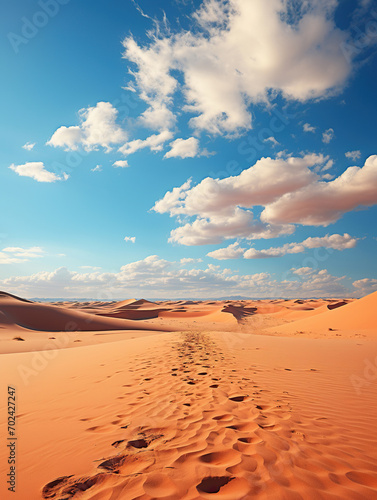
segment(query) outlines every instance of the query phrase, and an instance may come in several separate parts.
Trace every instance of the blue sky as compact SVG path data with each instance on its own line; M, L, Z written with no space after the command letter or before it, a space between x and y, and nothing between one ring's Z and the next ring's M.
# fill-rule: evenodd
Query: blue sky
M377 177L375 96L377 32L377 6L371 1L326 2L318 0L302 3L231 0L137 2L127 1L40 0L8 2L0 23L2 41L0 52L4 70L1 82L1 164L0 282L2 289L29 297L211 297L235 295L254 297L363 295L377 289L376 255Z

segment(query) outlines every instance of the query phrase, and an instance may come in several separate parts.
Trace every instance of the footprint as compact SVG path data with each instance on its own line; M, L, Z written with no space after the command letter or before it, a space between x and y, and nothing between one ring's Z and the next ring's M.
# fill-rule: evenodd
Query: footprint
M136 440L128 441L128 445L134 448L135 448L139 449L148 447L148 443L149 444L145 439L138 439Z
M246 396L232 396L234 397L230 397L229 399L235 402L242 402L248 397Z
M203 479L200 484L196 487L199 493L218 493L223 486L227 484L235 478L227 476L210 476Z
M98 483L102 482L107 476L107 474L101 473L91 477L84 477L72 482L68 479L73 476L66 476L59 478L53 482L49 483L43 488L42 493L43 498L55 498L58 493L60 498L70 498L65 495L73 496L77 493L85 491L89 489Z
M114 442L110 445L115 447L117 448L120 444L124 442L126 440L118 440Z
M99 468L105 469L109 471L114 472L118 471L120 466L123 464L127 457L123 456L118 456L120 457L114 457L107 460L98 465L98 469Z
M63 476L56 479L48 483L43 487L42 494L43 498L52 498L56 496L56 491L66 484L69 478L74 477L71 475L67 476Z

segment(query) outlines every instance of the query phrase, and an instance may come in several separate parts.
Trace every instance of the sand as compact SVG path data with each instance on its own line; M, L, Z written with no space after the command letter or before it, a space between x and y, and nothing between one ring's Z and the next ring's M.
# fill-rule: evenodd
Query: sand
M131 299L119 302L67 303L44 304L27 302L4 293L0 295L0 369L3 382L1 412L6 415L6 391L8 384L16 388L17 415L16 434L17 480L16 493L7 492L4 476L8 471L6 444L0 450L1 481L0 498L30 500L47 498L112 500L119 499L292 499L377 499L377 320L377 292L362 299L239 301L168 301L155 303ZM3 444L8 433L3 417L0 429Z

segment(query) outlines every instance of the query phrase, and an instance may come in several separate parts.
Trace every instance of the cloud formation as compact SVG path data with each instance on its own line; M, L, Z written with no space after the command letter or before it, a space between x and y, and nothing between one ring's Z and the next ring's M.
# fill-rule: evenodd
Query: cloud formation
M238 295L250 297L298 297L351 295L351 291L344 283L344 277L333 276L326 270L316 270L308 268L310 272L300 273L292 269L290 275L279 280L267 273L258 273L247 275L241 275L229 269L222 270L217 266L211 264L204 268L183 268L181 263L171 262L160 258L155 254L141 260L122 266L118 273L109 273L91 270L87 273L74 272L63 267L51 272L41 272L26 276L14 276L0 281L0 285L11 292L30 297L91 297L99 300L104 298L109 299L142 294L146 297L195 297L199 298Z
M152 209L158 213L168 213L172 216L187 216L183 221L181 226L172 231L169 241L187 245L217 244L224 240L233 238L258 239L267 239L294 232L295 224L319 226L326 226L338 220L343 214L360 206L371 206L377 203L377 154L368 158L363 167L350 167L338 177L332 180L332 175L322 173L333 165L326 155L308 154L302 157L290 157L263 158L237 176L233 176L222 179L206 178L194 187L190 179L181 186L167 192L164 197L156 202ZM253 216L254 207L263 207L259 220ZM191 218L195 219L187 222Z
M126 168L130 166L127 160L118 160L114 162L113 165L116 168Z
M361 151L359 150L355 150L353 151L349 151L345 153L346 158L353 159L351 160L355 161L361 157Z
M203 130L215 134L233 135L251 128L252 118L249 108L250 103L268 103L278 92L287 100L305 101L330 95L345 83L351 71L351 64L341 51L342 44L346 39L346 33L335 27L334 12L337 2L328 2L316 0L294 4L285 0L253 0L205 0L193 16L197 29L175 33L156 31L149 44L141 47L131 35L124 40L124 57L136 65L132 73L134 80L129 83L129 88L139 93L140 98L148 105L141 118L146 125L156 129L170 128L175 121L174 109L175 97L180 93L185 101L180 111L191 114L189 125L197 131ZM225 67L227 78L223 78Z
M41 257L45 254L44 250L40 247L32 247L28 248L16 247L6 247L0 251L0 264L9 264L25 262L31 259Z
M326 144L330 143L331 141L334 137L335 136L334 131L332 128L330 128L323 132L322 137L322 142Z
M338 250L343 250L356 247L357 242L357 238L352 238L349 234L345 233L344 235L337 234L327 235L323 237L310 237L299 243L287 243L280 247L273 247L263 250L257 250L254 248L247 249L243 255L244 259L255 259L276 257L280 257L289 254L294 254L301 253L308 249L318 248L322 248Z
M327 235L323 237L308 237L305 241L294 243L287 243L279 247L272 247L262 250L258 250L254 248L247 249L240 247L238 241L226 247L208 253L207 256L220 260L237 259L242 257L246 259L255 259L279 257L289 254L301 253L308 249L319 248L324 248L338 250L342 250L356 247L358 238L352 238L349 234L345 233L343 235L337 234Z
M356 296L362 297L363 296L374 292L377 291L377 279L369 278L365 278L363 279L357 280L352 283L352 285L356 288L357 292L356 291Z
M266 206L261 215L261 220L276 224L284 224L291 223L318 226L326 226L338 220L346 213L360 206L371 206L377 204L377 155L371 155L365 162L363 167L352 166L346 169L340 176L329 182L325 182L318 179L299 189L288 193Z
M199 155L199 140L193 137L189 137L191 138L185 139L179 138L172 142L170 144L171 149L165 154L164 158L171 158L175 157L184 158L191 158L195 157Z
M211 257L217 260L222 260L237 259L243 257L246 250L245 248L240 247L238 242L229 245L228 247L219 249L216 250L208 253L207 256Z
M303 126L303 130L304 132L308 132L315 133L316 129L316 127L312 126L308 123L305 123Z
M116 122L118 111L108 102L99 102L93 107L84 108L79 111L80 125L67 127L63 126L56 130L46 145L57 147L61 147L67 150L76 150L81 146L87 151L96 150L100 147L104 148L106 152L111 151L113 145L122 143L127 140L127 134Z
M28 151L31 151L34 147L36 143L26 142L28 143L26 143L21 147L24 149Z
M39 182L45 182L49 183L57 181L66 180L70 177L64 171L61 176L47 170L46 169L43 162L29 162L19 165L12 164L9 168L15 172L20 176L25 177L29 177Z
M158 134L154 134L150 136L143 140L141 139L136 139L129 142L120 147L118 151L127 156L136 152L142 149L147 148L155 152L163 150L163 145L168 141L172 139L173 135L171 131L167 130L163 130Z

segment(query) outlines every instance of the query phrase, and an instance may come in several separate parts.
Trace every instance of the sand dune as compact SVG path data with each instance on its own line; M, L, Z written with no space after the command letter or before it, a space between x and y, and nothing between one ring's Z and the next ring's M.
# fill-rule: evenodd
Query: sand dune
M0 485L0 498L22 500L52 499L115 500L180 500L223 499L236 500L261 499L294 500L377 499L377 474L375 468L377 457L377 392L376 337L370 334L376 327L376 294L341 305L348 300L203 301L175 301L157 302L129 300L109 303L42 304L23 301L7 294L0 294L0 347L1 353L0 375L17 388L17 468L18 480L16 494L6 492L4 480ZM69 320L85 328L77 332L59 331ZM1 472L6 472L6 450L0 449ZM359 337L348 327L358 325L366 337ZM304 333L297 333L297 324L309 324ZM16 331L25 341L11 340ZM134 319L123 319L112 315L133 315ZM339 330L328 330L328 319ZM6 433L5 420L0 425L2 435ZM52 337L52 348L42 344ZM70 342L59 343L67 335Z
M32 330L56 332L61 331L81 331L126 330L150 330L152 329L163 330L163 328L155 327L152 328L148 325L139 321L135 322L116 318L106 318L80 311L74 310L67 310L66 308L43 304L28 302L19 299L9 295L2 294L0 297L0 312L6 317L7 321L24 328Z
M281 334L286 333L289 331L298 330L303 332L326 333L330 331L349 332L358 332L362 331L362 335L377 336L377 292L374 293L356 301L349 303L342 301L327 305L327 310L320 314L296 321L288 325L284 325L277 327L274 331Z

